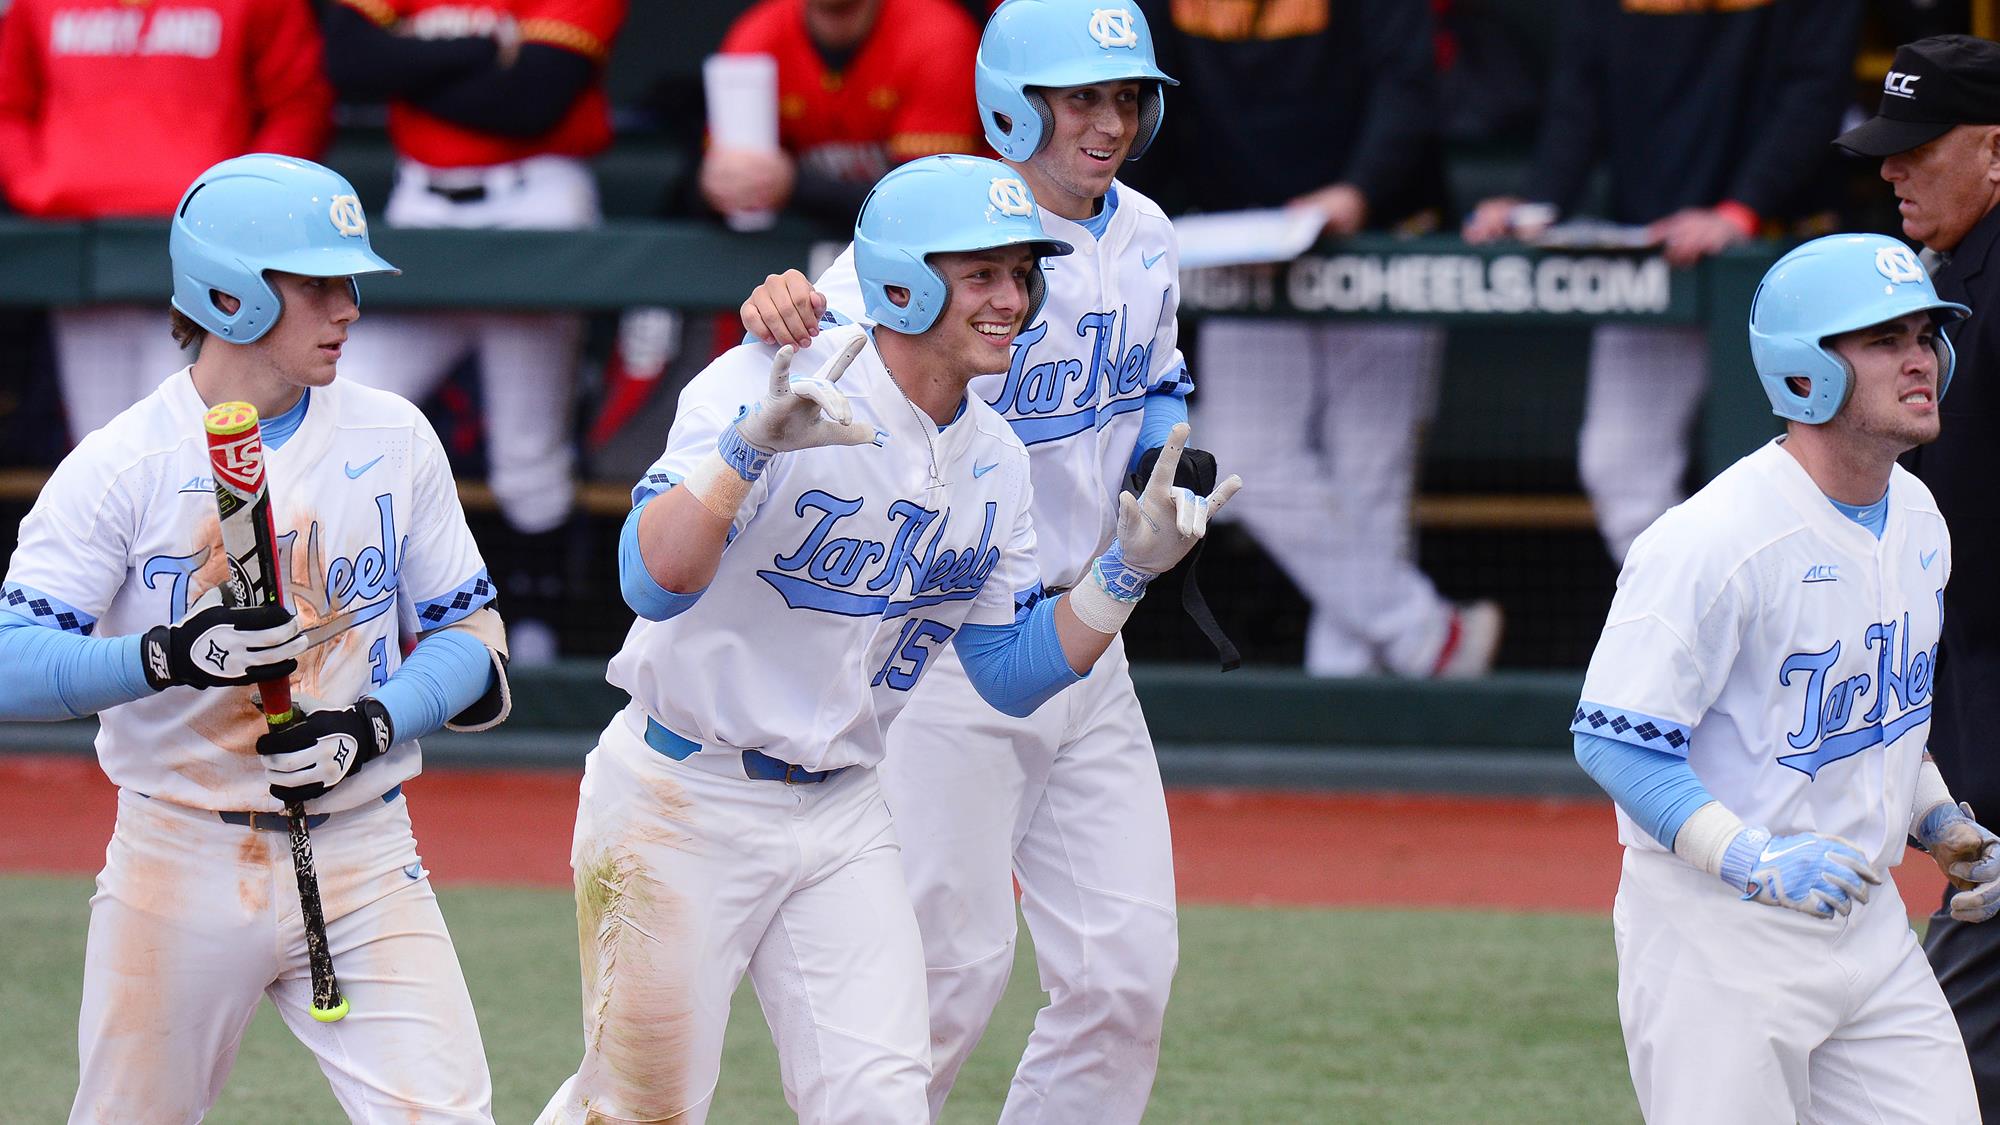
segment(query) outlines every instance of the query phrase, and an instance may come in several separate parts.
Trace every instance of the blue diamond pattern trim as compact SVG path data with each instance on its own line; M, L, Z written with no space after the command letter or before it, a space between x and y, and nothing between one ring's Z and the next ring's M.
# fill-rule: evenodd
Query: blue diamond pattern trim
M648 472L634 488L632 494L632 500L635 507L652 497L679 485L683 478L678 474L657 470L653 470Z
M443 595L418 603L417 614L423 630L428 631L455 623L494 600L497 590L483 567L478 573L455 589Z
M1689 730L1683 725L1630 710L1583 701L1575 709L1569 729L1573 732L1593 734L1651 749L1683 753L1690 739Z
M58 599L26 586L11 582L0 585L0 610L9 611L36 624L83 636L91 635L97 622L96 618Z

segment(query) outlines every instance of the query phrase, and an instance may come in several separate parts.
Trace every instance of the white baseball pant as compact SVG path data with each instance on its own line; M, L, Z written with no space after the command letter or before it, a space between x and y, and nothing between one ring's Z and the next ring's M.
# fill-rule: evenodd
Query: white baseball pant
M1698 326L1667 326L1613 323L1597 325L1592 331L1585 413L1579 437L1579 475L1594 508L1598 526L1613 560L1621 564L1633 541L1664 512L1687 497L1683 485L1688 465L1690 433L1708 378L1708 345L1704 329Z
M70 1121L197 1122L218 1097L261 997L268 996L294 1035L314 1054L344 1112L354 1121L491 1122L491 1086L478 1025L449 935L416 850L403 798L337 813L311 831L330 950L350 1012L340 1023L320 1024L310 1016L311 981L287 832L224 822L213 812L192 809L122 790L115 829L92 899L78 1037L80 1082Z
M815 785L746 779L739 754L709 749L678 763L653 750L643 739L644 715L632 706L613 718L587 762L572 856L579 910L585 1049L581 1065L543 1110L542 1123L705 1121L712 1105L732 995L747 968L776 1044L785 1096L803 1124L917 1125L928 1120L924 1094L929 1072L920 943L897 857L896 839L873 770L855 767Z
M1806 1125L1880 1125L1891 1122L1973 1125L1980 1119L1966 1053L1950 1010L1908 923L1906 908L1892 880L1886 881L1847 917L1829 921L1750 901L1670 854L1628 849L1613 916L1619 963L1618 1000L1633 1081L1644 1116L1651 1125L1761 1125L1796 1121Z
M479 356L490 484L509 524L526 535L550 531L567 520L574 499L572 419L574 371L582 335L582 317L572 314L441 311L416 314L365 312L352 330L340 367L343 376L421 403L468 354ZM589 166L573 158L544 156L505 165L466 169L435 169L403 161L384 218L393 226L480 229L580 229L598 225L600 207ZM441 192L483 192L480 199L456 202Z
M1119 638L1087 677L1023 720L1005 716L978 697L953 651L938 652L933 667L890 729L881 779L892 809L927 964L933 1069L929 1100L934 1118L1007 985L1017 930L1012 879L1017 878L1048 1005L1040 1010L999 1120L1010 1125L1034 1122L1110 1125L1140 1121L1150 1095L1178 947L1171 841L1160 775Z
M55 309L51 318L59 385L72 442L80 440L153 391L160 382L193 361L193 352L183 352L172 338L168 308L164 301L156 306L95 306Z
M1242 493L1229 507L1305 596L1310 604L1305 668L1317 676L1358 675L1383 670L1404 676L1429 675L1448 636L1452 608L1413 562L1412 503L1423 433L1435 411L1445 334L1437 325L1213 317L1200 327L1194 431L1223 467L1263 486Z

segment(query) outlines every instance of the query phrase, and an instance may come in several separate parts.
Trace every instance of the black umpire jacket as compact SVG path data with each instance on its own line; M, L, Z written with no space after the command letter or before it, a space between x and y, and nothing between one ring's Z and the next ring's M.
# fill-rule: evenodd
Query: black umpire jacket
M1953 571L1947 588L1929 746L1955 797L1971 804L1980 821L1990 828L2000 826L2000 726L1984 716L1988 708L2000 707L2000 500L1994 489L2000 482L2000 207L1993 208L1976 224L1934 278L1940 297L1970 306L1972 315L1946 330L1956 350L1956 367L1950 387L1938 406L1943 429L1937 441L1906 454L1904 462L1932 491L1949 528L1953 550Z

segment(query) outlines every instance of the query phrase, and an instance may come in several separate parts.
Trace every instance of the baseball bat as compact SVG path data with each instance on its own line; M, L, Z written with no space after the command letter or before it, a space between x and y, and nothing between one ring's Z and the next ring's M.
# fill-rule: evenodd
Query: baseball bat
M232 402L212 407L203 418L217 503L222 545L229 565L221 588L224 602L235 607L283 603L283 575L279 566L257 411L250 403ZM320 892L303 805L295 800L285 807L310 967L313 994L311 1015L321 1023L342 1020L351 1007L339 988L326 935ZM281 677L257 684L262 711L272 730L300 719L292 701L289 680Z

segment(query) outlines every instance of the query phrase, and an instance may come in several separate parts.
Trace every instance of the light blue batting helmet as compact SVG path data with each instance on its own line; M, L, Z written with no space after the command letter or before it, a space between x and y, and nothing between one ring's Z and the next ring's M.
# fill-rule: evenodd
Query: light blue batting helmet
M171 226L170 253L174 278L173 307L220 338L245 345L262 337L283 313L279 296L264 274L272 270L310 277L334 277L401 272L371 251L364 212L354 189L339 173L306 159L256 153L219 162L199 176L180 200ZM235 314L216 308L211 292L226 293L241 302ZM359 301L358 283L353 285L354 298Z
M1126 159L1138 159L1156 137L1164 115L1163 85L1179 84L1158 67L1150 28L1135 0L1104 0L1005 0L985 24L975 64L975 92L987 140L1003 157L1025 162L1046 143L1052 130L1053 112L1037 89L1073 87L1128 79L1149 80L1141 97L1138 130Z
M1968 307L1940 299L1924 266L1906 245L1888 236L1846 234L1821 237L1791 250L1768 270L1754 297L1749 320L1750 345L1756 371L1777 416L1808 424L1823 424L1835 416L1851 393L1852 378L1848 365L1824 342L1830 337L1894 320L1914 312L1929 311L1940 325L1969 314ZM1939 398L1946 392L1955 366L1955 351L1942 330L1935 337L1940 369ZM1787 382L1798 377L1808 380L1809 388L1803 395Z
M934 324L950 300L947 280L926 258L935 253L981 251L1006 246L1027 246L1039 257L1069 255L1074 247L1045 234L1032 192L1016 171L990 158L942 154L913 160L890 171L876 184L860 210L854 237L855 265L867 316L880 326L907 335L922 334ZM1046 284L1038 264L1028 275L1029 306L1024 324L1034 324L1046 294ZM911 299L901 307L890 301L886 289L891 285L907 289Z

